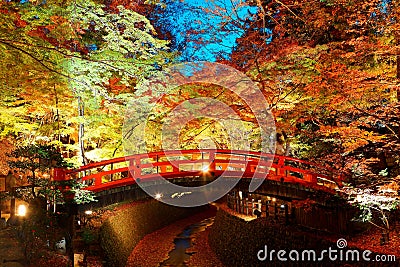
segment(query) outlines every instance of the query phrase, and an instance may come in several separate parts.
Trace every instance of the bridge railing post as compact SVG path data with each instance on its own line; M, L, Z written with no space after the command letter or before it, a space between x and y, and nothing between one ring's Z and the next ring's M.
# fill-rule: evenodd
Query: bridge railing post
M94 185L96 186L100 186L102 183L102 175L99 173L98 172L95 176L95 178Z
M311 176L311 181L313 184L317 184L318 180L317 178L317 174L316 173L312 173Z
M276 171L278 176L286 176L286 171L284 167L285 167L285 161L284 157L279 156L277 169Z
M63 181L67 179L66 172L67 171L63 168L53 168L52 175L53 173L53 180L56 181Z
M209 157L208 161L209 159L208 171L212 174L214 173L215 175L216 165L216 155L215 151L213 151L209 153Z
M338 177L337 177L335 182L340 186L344 185L341 183L345 180L345 176L343 174L339 174Z
M130 159L129 162L128 173L129 171L128 177L132 177L132 178L136 177L136 170L135 163L135 159Z

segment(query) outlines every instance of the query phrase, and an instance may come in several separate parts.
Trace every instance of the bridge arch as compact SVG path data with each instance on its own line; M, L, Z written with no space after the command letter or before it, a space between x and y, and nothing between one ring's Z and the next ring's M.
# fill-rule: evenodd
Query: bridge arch
M205 149L201 150L184 150L152 152L111 159L89 164L76 169L66 171L64 179L76 179L88 186L86 189L96 193L141 183L155 183L162 178L170 181L194 177L203 178L207 176L209 181L213 180L222 176L227 179L241 179L248 180L254 177L290 185L296 185L315 190L333 193L338 188L342 186L343 176L333 170L314 163L290 157L251 151L216 149Z

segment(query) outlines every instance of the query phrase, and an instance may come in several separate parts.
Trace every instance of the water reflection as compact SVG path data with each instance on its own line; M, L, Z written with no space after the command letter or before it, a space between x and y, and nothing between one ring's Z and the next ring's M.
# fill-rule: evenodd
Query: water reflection
M192 246L192 239L194 234L204 231L206 228L212 225L214 221L214 217L212 217L201 221L201 222L191 225L185 228L182 233L181 233L174 239L175 248L169 252L169 258L159 265L162 267L187 267L186 263L189 258L196 252L189 253L185 251Z

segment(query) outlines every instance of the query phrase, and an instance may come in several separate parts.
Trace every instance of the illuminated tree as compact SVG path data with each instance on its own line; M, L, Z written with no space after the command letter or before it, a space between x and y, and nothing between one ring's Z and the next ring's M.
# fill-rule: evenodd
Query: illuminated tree
M367 222L380 229L383 231L382 243L389 242L390 220L390 213L399 208L400 200L398 195L399 187L398 183L392 182L392 183L379 186L377 190L352 188L345 188L341 190L343 192L348 196L349 203L357 207L360 211L359 215L354 220L363 222Z
M0 124L3 136L11 134L21 137L26 141L39 143L51 141L71 152L80 151L80 155L75 157L74 163L87 162L86 150L92 150L89 156L92 161L114 156L121 141L120 135L125 103L132 97L141 97L132 95L136 85L170 62L174 56L168 50L168 42L156 38L157 33L146 17L116 4L111 7L91 2L64 1L47 3L27 3L2 2L0 7L2 13L0 31L0 48L6 56L1 59L2 65L7 66L0 74L2 81L2 97L5 101L0 103L2 120Z

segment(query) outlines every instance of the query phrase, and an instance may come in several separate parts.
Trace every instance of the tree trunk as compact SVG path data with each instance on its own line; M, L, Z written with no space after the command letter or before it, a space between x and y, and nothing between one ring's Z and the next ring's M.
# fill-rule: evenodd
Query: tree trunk
M32 175L31 188L32 195L35 199L36 197L35 189L36 183L35 169L30 170L32 171Z
M79 124L78 137L79 146L83 162L83 165L87 165L88 163L88 161L85 155L84 140L83 141L84 133L84 124L82 121L84 118L84 104L80 96L78 96L78 110L81 120Z
M397 109L399 110L399 115L400 113L400 30L397 30L395 34L396 44L396 87L397 105L398 105ZM400 128L399 126L398 132L398 136L400 136ZM398 19L398 14L396 14L396 19ZM397 23L400 25L400 22Z
M397 96L397 100L400 104L400 31L397 31L395 36L396 40L396 47L397 45L396 52L396 80L397 84L396 89Z
M54 84L55 101L56 107L56 119L57 123L58 139L59 143L61 143L61 140L60 125L59 112L59 108L58 104L59 104L57 91L56 89L56 85Z

